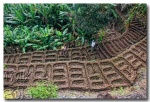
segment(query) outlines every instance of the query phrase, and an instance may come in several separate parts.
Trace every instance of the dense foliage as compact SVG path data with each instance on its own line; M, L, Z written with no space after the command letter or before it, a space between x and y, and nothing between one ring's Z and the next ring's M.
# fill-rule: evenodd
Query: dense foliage
M141 24L142 22L145 26L147 23L147 5L145 4L124 4L120 5L120 7L122 11L122 12L126 14L125 17L126 17L125 22L128 26L129 24L132 20L133 19L139 19L137 20L141 21Z
M87 35L90 34L88 35L95 33L97 33L98 30L101 29L106 26L109 22L113 22L114 20L118 18L118 16L114 8L115 5L107 4L99 5L101 4L94 4L96 5L90 4L81 4L77 5L78 10L76 14L77 14L76 18L77 24L75 25L79 28L83 28L82 29Z
M70 47L89 45L93 39L95 39L97 43L102 41L104 34L105 36L105 31L104 31L107 26L113 22L117 22L119 27L120 26L122 22L115 8L117 6L114 4L4 4L4 48L6 51L8 47L18 47L19 50L23 52L39 50L49 50L54 49L52 50L58 49L65 44L67 44L69 48ZM141 17L145 16L146 10L147 10L145 5L141 4L136 4L132 5L127 5L124 11L130 13L126 13L128 23L132 20L130 19L136 16ZM16 50L18 49L13 48Z
M95 36L98 32L100 30L104 29L108 24L109 23L114 21L119 18L117 13L116 12L114 7L116 6L113 4L76 4L78 5L74 5L75 13L76 14L75 17L76 24L75 22L75 27L81 36L84 37L84 40L80 41L82 42L82 45L85 41L86 39L89 43L94 39L95 39L99 37L102 37L97 35L95 38Z
M29 50L38 50L55 49L60 48L63 44L64 43L71 41L72 35L71 36L72 30L72 25L70 19L69 14L71 10L66 4L5 4L4 7L4 48L6 48L9 46L19 46L23 53Z
M62 45L68 43L70 48L71 46L70 45L76 46L80 46L85 44L86 40L89 44L94 37L93 35L97 33L100 29L103 29L105 25L106 26L108 22L113 21L114 18L118 18L113 8L114 5L108 4L103 5L97 4L4 4L4 47L6 48L9 46L19 46L19 49L21 49L23 53L29 50L47 50L52 49L54 50L60 48Z
M5 4L4 7L4 23L13 26L17 26L21 25L31 27L35 27L33 26L38 25L40 27L46 27L48 24L51 28L52 27L59 29L62 29L63 26L66 26L67 28L67 24L70 23L70 19L69 19L68 15L70 11L70 8L65 4L32 4Z
M51 49L55 50L55 49L60 47L63 43L67 41L71 41L71 36L72 36L69 32L68 34L68 29L66 29L62 32L58 30L53 30L55 29L51 28L48 26L44 28L38 28L38 26L34 26L34 27L30 29L30 28L26 26L22 26L14 28L14 30L10 25L9 27L8 25L4 27L4 35L5 33L4 42L4 47L11 46L19 46L22 50L22 52L25 52L30 49L31 50L47 50Z

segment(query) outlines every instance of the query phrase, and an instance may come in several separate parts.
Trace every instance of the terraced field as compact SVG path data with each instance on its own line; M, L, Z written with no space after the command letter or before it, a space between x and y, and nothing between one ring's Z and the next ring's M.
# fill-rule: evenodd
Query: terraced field
M42 80L53 82L59 86L59 89L93 90L96 91L110 89L116 87L125 86L129 86L135 83L135 80L137 76L137 70L141 67L147 67L147 31L145 27L136 20L132 20L129 30L118 36L118 34L114 35L106 36L105 40L101 44L97 45L94 52L91 52L91 47L89 46L71 49L67 49L65 56L61 54L61 50L40 51L36 52L25 53L9 54L4 54L4 63L8 67L4 69L4 88L25 88L29 86L35 86L35 83Z

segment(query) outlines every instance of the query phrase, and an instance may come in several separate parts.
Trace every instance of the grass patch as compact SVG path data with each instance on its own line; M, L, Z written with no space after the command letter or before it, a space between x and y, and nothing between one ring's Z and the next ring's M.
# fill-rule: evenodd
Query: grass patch
M27 89L27 93L28 93L33 97L31 98L38 99L42 99L57 98L58 96L58 87L52 83L46 82L41 82L37 83L35 87L30 87Z
M114 96L122 96L128 94L130 91L129 90L122 87L118 87L120 88L113 88L112 92L111 90L110 93L113 97Z

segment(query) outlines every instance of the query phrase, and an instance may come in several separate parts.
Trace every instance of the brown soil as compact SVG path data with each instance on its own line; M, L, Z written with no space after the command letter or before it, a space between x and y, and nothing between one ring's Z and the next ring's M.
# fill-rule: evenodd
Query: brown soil
M86 92L94 96L90 98L114 99L118 99L127 98L131 99L138 98L146 98L146 70L142 69L147 67L146 62L147 64L147 45L146 30L142 30L145 28L134 28L135 24L134 26L130 28L128 32L126 32L120 36L104 41L100 44L96 48L95 52L91 52L87 46L85 49L87 53L85 56L83 56L81 50L83 48L69 49L68 50L71 54L70 53L68 57L64 56L63 58L71 58L66 61L59 61L62 59L62 55L60 59L59 56L58 51L51 51L33 52L22 54L23 53L15 54L4 54L4 62L6 66L4 70L4 87L13 89L17 88L21 89L22 88L26 88L30 86L34 86L37 81L43 80L48 81L52 81L57 84L60 90L59 92L59 96L61 99L61 94L67 92L65 97L71 98L71 96L68 97L69 93L73 92L78 93L79 92L74 90L80 90L79 93ZM82 60L81 56L88 60L84 61L77 61L77 59ZM118 44L116 47L115 40ZM61 89L69 89L67 91ZM72 96L76 98L76 95ZM82 99L82 94L81 97L77 96ZM87 98L84 95L83 98ZM78 58L74 60L74 58ZM62 73L57 73L60 72Z

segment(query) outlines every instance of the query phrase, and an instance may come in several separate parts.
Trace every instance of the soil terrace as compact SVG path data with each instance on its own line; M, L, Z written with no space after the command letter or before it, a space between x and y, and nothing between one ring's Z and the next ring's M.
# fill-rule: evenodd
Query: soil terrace
M138 68L142 67L146 67L147 59L147 37L146 28L139 23L135 20L133 20L130 25L130 29L126 32L119 36L105 38L108 40L103 41L101 44L97 45L95 51L91 53L91 49L89 46L80 48L68 49L67 54L63 56L60 54L62 50L52 51L53 50L47 51L42 51L26 53L10 54L4 54L4 63L8 67L4 69L4 87L15 88L21 87L25 88L29 86L34 86L36 82L43 80L53 82L59 86L59 89L70 89L95 90L95 91L108 89L116 87L125 86L129 86L134 84L136 77Z

